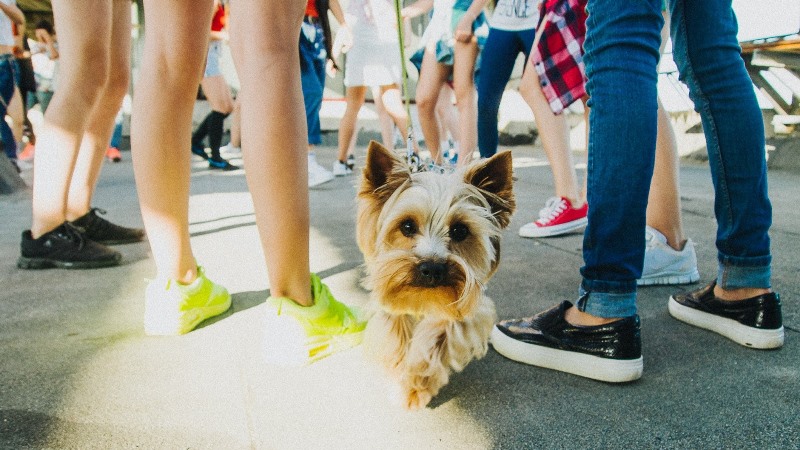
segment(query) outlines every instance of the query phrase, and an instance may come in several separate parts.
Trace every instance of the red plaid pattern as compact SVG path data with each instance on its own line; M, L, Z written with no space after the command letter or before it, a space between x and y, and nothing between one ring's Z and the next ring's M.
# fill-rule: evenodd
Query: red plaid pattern
M583 44L586 33L586 0L547 0L542 3L539 27L544 27L540 40L532 50L529 58L540 79L542 90L555 114L559 114L572 103L586 95L585 84L586 79L583 58Z

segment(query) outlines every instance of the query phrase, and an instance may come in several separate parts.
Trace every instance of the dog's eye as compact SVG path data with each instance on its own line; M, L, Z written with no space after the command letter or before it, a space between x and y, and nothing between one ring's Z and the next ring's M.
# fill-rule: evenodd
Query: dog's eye
M407 237L411 237L415 235L418 231L416 223L412 219L408 219L403 221L400 225L400 230L403 235Z
M469 230L465 224L461 223L455 223L450 227L449 234L450 238L454 241L459 242L463 241L467 238L469 234Z

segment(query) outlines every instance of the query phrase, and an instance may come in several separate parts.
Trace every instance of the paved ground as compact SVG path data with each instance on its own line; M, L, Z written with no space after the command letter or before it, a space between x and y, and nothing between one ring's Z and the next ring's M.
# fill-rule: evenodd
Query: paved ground
M783 296L787 338L783 350L754 351L676 321L667 314L666 300L679 287L654 287L640 290L645 370L642 380L626 385L611 385L510 362L492 351L454 378L426 410L409 414L389 404L380 371L365 360L358 348L302 369L276 369L261 363L261 316L268 284L243 173L211 173L199 162L192 175L191 226L194 250L210 275L233 291L233 310L189 335L172 338L145 337L142 330L144 279L155 273L147 244L120 246L126 262L121 267L90 271L21 271L15 268L20 232L30 224L30 193L0 197L0 400L0 448L134 448L305 449L666 448L800 448L800 349L798 345L800 281L797 256L800 252L800 183L795 173L770 172L770 186L774 207L774 284ZM502 318L532 313L576 295L581 242L580 234L544 240L526 240L516 236L517 229L534 215L552 192L551 177L542 152L520 147L514 148L518 210L503 242L503 263L488 288ZM354 240L354 178L341 178L312 191L312 264L343 302L364 304L368 294L359 287L361 257ZM684 166L681 177L685 226L697 249L703 282L715 274L711 185L706 166ZM123 162L105 166L95 203L115 222L141 225L128 152ZM321 148L318 158L329 166L334 157L334 148Z

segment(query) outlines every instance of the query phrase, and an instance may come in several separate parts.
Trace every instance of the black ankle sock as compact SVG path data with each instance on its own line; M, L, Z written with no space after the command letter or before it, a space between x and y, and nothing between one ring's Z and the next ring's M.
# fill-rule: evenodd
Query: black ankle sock
M228 113L222 113L217 111L213 111L209 114L207 127L209 140L209 146L211 149L211 156L216 159L220 159L219 151L222 138L225 118L230 114Z
M193 146L200 146L203 140L208 133L208 124L212 115L215 112L213 111L206 116L192 135L191 142Z

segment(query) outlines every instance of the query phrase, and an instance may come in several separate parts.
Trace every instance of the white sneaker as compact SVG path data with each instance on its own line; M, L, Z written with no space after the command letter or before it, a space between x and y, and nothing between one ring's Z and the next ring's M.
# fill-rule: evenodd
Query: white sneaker
M334 174L326 169L316 162L316 160L309 158L308 167L308 187L315 187L330 181L334 179Z
M229 143L227 145L223 146L220 148L220 152L222 155L229 156L241 156L242 152L240 147L236 147Z
M646 226L646 246L642 276L637 282L638 286L655 285L687 284L697 282L699 278L696 255L693 242L688 239L683 250L677 251L668 245L666 237L654 228Z
M333 165L332 172L334 176L339 177L350 175L353 173L353 169L347 166L348 165L337 160Z

